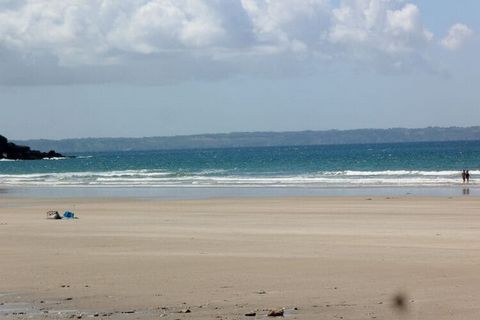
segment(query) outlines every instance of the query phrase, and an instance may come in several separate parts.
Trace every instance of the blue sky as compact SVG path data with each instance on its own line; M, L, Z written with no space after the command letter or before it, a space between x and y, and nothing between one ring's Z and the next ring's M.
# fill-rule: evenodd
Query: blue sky
M194 1L188 0L82 1L5 1L0 1L0 133L14 139L43 138L147 136L243 131L266 131L479 125L480 113L480 65L478 61L480 20L480 2L471 0L412 1L394 0L282 0Z

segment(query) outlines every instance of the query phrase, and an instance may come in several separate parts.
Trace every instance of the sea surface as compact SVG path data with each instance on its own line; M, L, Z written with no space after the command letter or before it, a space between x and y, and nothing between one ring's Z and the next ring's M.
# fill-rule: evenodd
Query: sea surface
M33 161L0 161L0 187L79 187L178 188L200 188L204 187L227 188L329 188L339 189L348 188L409 187L449 187L462 185L461 173L462 169L469 169L471 174L470 187L478 186L480 182L480 142L445 142L314 146L240 148L184 150L107 152L80 154L74 154L75 158Z

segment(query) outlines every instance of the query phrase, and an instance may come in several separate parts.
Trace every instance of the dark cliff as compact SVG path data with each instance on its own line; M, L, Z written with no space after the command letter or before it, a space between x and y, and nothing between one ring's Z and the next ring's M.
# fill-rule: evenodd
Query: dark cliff
M30 147L26 146L17 145L13 143L8 141L9 140L0 134L0 159L23 160L36 160L48 158L63 157L62 155L54 151L44 152L33 150L32 151Z

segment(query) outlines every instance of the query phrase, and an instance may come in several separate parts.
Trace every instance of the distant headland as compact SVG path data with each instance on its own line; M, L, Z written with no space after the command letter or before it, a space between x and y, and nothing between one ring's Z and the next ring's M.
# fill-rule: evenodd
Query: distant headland
M48 152L44 152L33 150L30 147L16 144L8 141L7 137L0 135L0 159L17 160L37 160L49 158L56 158L63 157L63 155L52 150Z
M374 129L338 130L285 132L243 132L216 134L207 134L159 137L129 138L87 138L56 140L34 140L18 141L20 143L29 145L39 150L55 150L66 153L111 151L127 151L185 149L214 148L262 147L277 146L326 145L343 144L364 144L443 141L480 141L480 126L472 127L433 127L413 129L405 128Z

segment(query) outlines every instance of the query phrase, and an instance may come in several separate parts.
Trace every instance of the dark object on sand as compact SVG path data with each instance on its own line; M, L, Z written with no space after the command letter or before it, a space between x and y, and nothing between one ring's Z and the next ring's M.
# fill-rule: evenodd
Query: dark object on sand
M407 303L407 299L406 295L399 293L394 296L393 299L392 304L393 302L393 308L399 312L406 312L408 308Z
M191 313L191 310L187 308L188 309L183 309L178 312L180 313Z
M125 314L132 314L136 312L136 310L129 310L127 311L123 311L120 313Z
M64 156L52 150L48 152L44 152L33 150L27 146L20 146L8 141L4 136L0 135L0 159L23 160L35 160L57 158L63 158Z
M47 219L62 219L62 217L59 213L58 211L48 211L46 215L47 215Z
M250 313L246 313L245 316L249 317L253 317L256 316L256 312L248 312Z
M269 317L283 317L284 315L284 310L282 309L279 309L275 310L271 310L268 314Z

